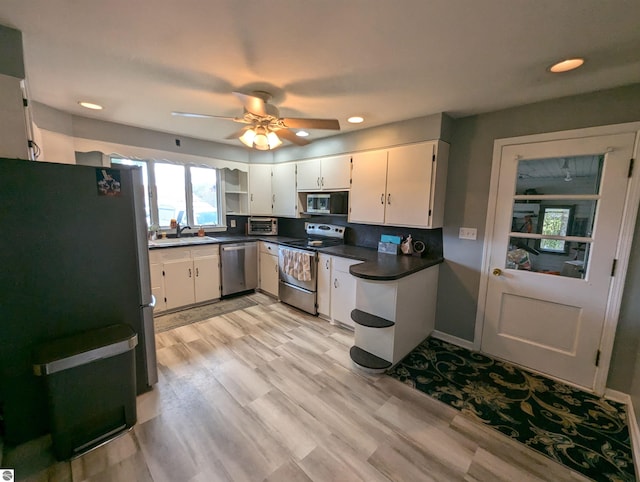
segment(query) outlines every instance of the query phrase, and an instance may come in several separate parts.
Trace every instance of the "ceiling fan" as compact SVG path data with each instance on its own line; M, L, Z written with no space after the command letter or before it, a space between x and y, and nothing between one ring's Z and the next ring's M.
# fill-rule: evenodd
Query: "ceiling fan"
M262 91L254 91L249 94L245 94L238 92L232 92L242 103L244 107L244 114L240 117L231 117L182 112L171 112L175 116L203 118L217 118L230 120L248 125L227 137L227 139L237 138L246 145L261 150L274 149L282 144L281 138L300 146L306 145L310 142L289 129L323 129L340 130L339 120L333 119L289 118L280 117L278 109L273 105L269 103L272 97L270 93Z

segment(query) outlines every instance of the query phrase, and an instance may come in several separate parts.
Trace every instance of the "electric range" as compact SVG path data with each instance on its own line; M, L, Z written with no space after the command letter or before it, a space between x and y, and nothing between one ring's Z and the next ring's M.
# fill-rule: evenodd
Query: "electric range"
M317 316L317 289L318 257L316 249L329 246L333 246L344 243L345 227L332 225L305 222L305 230L308 237L287 242L279 248L279 299L283 302Z

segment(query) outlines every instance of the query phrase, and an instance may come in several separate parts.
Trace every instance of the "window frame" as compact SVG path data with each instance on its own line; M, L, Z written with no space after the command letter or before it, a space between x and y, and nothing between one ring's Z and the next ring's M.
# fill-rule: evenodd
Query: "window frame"
M182 166L184 170L184 182L186 218L181 224L183 226L189 225L193 231L201 226L206 229L212 231L221 231L226 230L226 218L223 207L222 201L224 196L223 187L222 169L205 165L199 165L158 160L132 159L121 156L110 156L110 160L111 164L119 164L115 159L121 159L146 163L147 169L147 182L148 188L147 197L150 213L151 228L163 230L170 230L170 225L159 225L159 208L155 169L156 164L166 164ZM217 214L218 224L205 224L203 225L195 224L195 215L193 203L192 180L191 167L211 169L215 172L216 182Z

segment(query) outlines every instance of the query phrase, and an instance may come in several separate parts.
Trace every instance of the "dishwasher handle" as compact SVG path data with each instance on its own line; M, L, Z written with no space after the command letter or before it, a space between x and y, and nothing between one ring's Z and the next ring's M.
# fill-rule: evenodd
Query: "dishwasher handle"
M222 250L225 251L232 251L243 250L247 247L244 245L239 245L237 246L232 246L222 247Z

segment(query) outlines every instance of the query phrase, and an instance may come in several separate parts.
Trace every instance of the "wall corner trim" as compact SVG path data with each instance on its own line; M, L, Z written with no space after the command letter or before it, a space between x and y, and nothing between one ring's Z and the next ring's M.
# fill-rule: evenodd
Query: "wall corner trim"
M472 351L476 351L475 347L473 342L465 339L461 338L436 330L434 330L431 335L431 336L435 338L455 345L466 349Z

